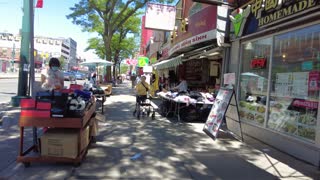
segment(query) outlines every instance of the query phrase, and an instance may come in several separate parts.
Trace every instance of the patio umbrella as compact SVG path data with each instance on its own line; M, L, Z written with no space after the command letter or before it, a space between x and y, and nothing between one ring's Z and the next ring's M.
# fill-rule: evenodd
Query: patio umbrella
M97 59L93 59L95 60L90 60L80 63L80 65L89 66L95 66L97 69L97 74L99 77L98 68L100 66L112 66L113 64L112 62L105 60Z
M92 66L97 66L95 67L102 66L109 66L113 65L113 63L109 61L98 59L94 59L96 60L90 60L80 63L81 65Z

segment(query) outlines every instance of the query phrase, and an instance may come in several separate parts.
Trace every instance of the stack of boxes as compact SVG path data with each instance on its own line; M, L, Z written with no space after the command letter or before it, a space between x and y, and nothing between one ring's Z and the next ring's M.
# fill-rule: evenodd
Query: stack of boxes
M81 132L80 137L80 141L78 141L79 131L80 130L72 129L68 129L54 128L50 129L45 133L41 136L40 140L41 146L41 155L44 156L64 157L69 158L76 158L89 144L89 126L88 126ZM80 153L78 150L78 146L80 146Z
M97 134L97 124L91 121L88 126L80 131L79 129L55 128L48 128L45 132L40 138L40 147L41 147L40 151L42 156L49 156L71 158L75 158L88 146L90 141L89 136ZM20 103L21 107L21 117L47 118L51 117L51 102L37 102L33 99L22 99ZM80 145L80 153L78 150ZM63 121L63 119L60 120Z

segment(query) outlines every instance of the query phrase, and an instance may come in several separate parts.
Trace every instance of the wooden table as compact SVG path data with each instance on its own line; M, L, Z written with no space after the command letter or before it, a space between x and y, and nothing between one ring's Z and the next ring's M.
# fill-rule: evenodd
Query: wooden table
M74 165L79 165L86 154L88 149L89 145L81 151L81 134L84 129L88 126L92 116L95 111L96 107L96 103L94 101L86 110L84 116L80 118L48 118L26 117L20 117L19 121L20 131L20 142L19 155L17 158L17 162L23 163L26 167L30 166L30 162L68 162L76 164ZM24 144L24 127L39 127L62 128L71 128L78 129L78 154L76 158L57 157L47 156L42 156L38 153L35 155L30 155L30 151L38 152L39 148L37 144L34 144L25 151L23 150Z

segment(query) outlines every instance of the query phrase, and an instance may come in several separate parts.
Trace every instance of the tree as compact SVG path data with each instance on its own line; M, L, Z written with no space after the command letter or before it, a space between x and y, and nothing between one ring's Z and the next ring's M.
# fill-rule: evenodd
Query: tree
M113 36L111 43L112 54L111 55L113 62L114 60L113 77L115 77L115 72L116 72L115 68L120 62L121 58L132 57L135 51L136 53L137 49L136 43L137 44L135 37L139 32L140 18L137 16L131 16L117 31ZM101 58L105 57L105 51L102 38L92 38L88 41L90 46L86 48L86 50L93 49L95 50L97 55ZM128 34L134 35L132 37L128 37Z
M104 49L99 53L105 53L104 59L116 60L112 58L112 40L114 35L125 22L132 16L139 12L139 10L145 6L147 2L157 2L161 3L168 2L170 3L174 0L151 0L153 1L145 0L128 0L124 1L114 0L81 0L76 4L70 8L73 12L66 17L71 19L74 24L80 25L83 29L83 31L94 32L98 33L101 37L103 41L103 45Z
M121 69L120 74L127 74L128 70L129 70L129 66L127 65L120 64Z
M60 64L60 68L63 69L65 67L66 63L66 61L64 57L62 56L60 56L59 60Z

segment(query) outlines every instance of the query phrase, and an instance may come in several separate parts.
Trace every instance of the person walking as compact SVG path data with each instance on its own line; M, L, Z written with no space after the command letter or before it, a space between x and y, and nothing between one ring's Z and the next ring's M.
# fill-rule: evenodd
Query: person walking
M146 78L145 76L141 76L140 80L137 84L135 88L136 90L137 97L137 101L138 103L140 102L144 102L147 98L147 94L150 89L150 85L146 82Z

